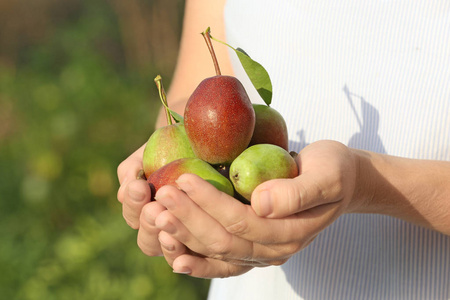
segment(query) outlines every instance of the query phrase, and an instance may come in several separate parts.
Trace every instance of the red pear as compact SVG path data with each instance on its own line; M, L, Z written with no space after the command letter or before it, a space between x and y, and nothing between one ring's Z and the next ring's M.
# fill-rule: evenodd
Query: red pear
M147 178L147 181L150 186L152 193L152 200L154 200L154 195L159 189L161 187L165 185L176 185L176 181L183 173L191 173L199 176L213 185L218 189L233 197L234 193L234 190L230 180L225 177L210 165L198 158L182 158L177 160L173 161L154 172Z
M203 80L195 90L188 100L185 110L184 119L186 132L192 148L196 156L211 164L223 164L228 165L243 151L247 148L252 136L255 124L255 113L246 91L241 83L236 77L221 75L219 67L212 46L208 29L204 34L205 39L210 50L216 70L216 76L210 77Z
M274 109L266 105L256 104L252 104L255 111L256 119L255 127L253 135L250 144L250 146L258 144L271 144L276 145L288 151L288 132L286 124L284 119L280 113Z

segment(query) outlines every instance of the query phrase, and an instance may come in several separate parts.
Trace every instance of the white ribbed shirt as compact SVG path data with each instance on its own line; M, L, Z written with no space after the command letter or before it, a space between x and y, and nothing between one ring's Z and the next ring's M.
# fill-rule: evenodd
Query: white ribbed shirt
M300 151L306 144L323 139L332 139L356 148L405 157L450 160L450 1L446 0L314 0L228 0L225 12L227 39L231 45L242 48L269 71L273 86L273 106L285 117L290 135L290 149ZM305 249L296 254L285 264L279 267L257 268L241 276L213 280L209 296L209 300L226 299L246 299L450 299L450 237L387 216L351 214L342 216L324 231ZM231 53L236 73L254 102L261 102L235 55Z

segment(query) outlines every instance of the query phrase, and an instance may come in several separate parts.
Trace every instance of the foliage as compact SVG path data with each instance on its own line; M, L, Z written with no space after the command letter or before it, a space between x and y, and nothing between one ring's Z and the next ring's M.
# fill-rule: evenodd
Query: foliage
M210 37L214 40L227 46L234 51L238 57L241 63L243 68L251 81L254 87L268 107L270 106L272 99L272 85L270 77L266 69L259 63L251 58L243 49L239 48L235 48L228 44L211 36ZM210 33L210 28L208 27L203 34L204 35Z
M105 1L82 1L77 15L58 24L49 38L20 50L18 62L14 68L0 68L0 294L3 299L205 299L209 282L174 274L163 258L150 258L141 253L136 244L136 232L128 227L122 217L120 204L116 199L118 184L116 177L116 166L150 136L160 103L153 79L157 71L151 68L142 73L127 69L120 53L120 29L111 6ZM120 54L110 55L113 50Z

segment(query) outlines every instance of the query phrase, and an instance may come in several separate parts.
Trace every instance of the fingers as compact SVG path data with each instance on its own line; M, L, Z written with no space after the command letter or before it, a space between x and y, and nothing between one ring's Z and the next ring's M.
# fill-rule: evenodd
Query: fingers
M155 225L155 220L160 213L166 210L163 206L156 202L151 202L143 207L141 214L140 220L140 224L137 239L137 243L139 247L143 253L149 256L158 256L162 255L162 251L158 237L160 231Z
M188 252L188 249L181 243L175 239L169 234L160 230L160 229L156 227L156 220L158 216L166 211L166 208L156 202L151 202L143 207L140 220L140 227L138 232L137 243L143 253L149 256L159 256L163 255L170 266L174 259L179 256Z
M167 232L190 249L205 256L238 264L250 264L254 266L258 265L277 264L301 249L311 236L317 231L317 227L310 224L303 226L303 221L296 216L283 219L267 219L256 216L251 207L243 204L231 197L217 190L211 185L195 175L184 175L180 177L181 186L187 185L184 181L190 181L191 188L189 194L183 192L172 186L167 186L160 189L156 195L156 200L169 210L160 214L156 221L156 226L163 231ZM311 214L304 219L312 219Z
M137 175L142 168L142 160L145 144L144 144L120 164L117 169L117 173L120 185L123 185L130 180L136 179ZM121 200L118 194L119 201Z
M251 204L256 214L262 217L273 218L282 218L321 205L340 200L340 198L335 195L332 189L333 195L329 194L331 190L325 190L325 187L330 188L326 183L317 181L318 177L314 174L303 174L295 179L277 179L265 182L258 186L253 192L251 200Z
M135 229L139 229L139 216L144 205L150 201L151 192L149 187L145 180L140 180L136 179L139 172L142 168L142 156L145 145L143 145L119 165L117 171L119 181L121 185L118 191L117 198L122 203L123 211L123 216L129 226Z
M348 200L352 197L354 189L356 169L354 157L346 146L336 142L330 141L321 141L312 144L302 150L296 158L300 169L300 175L292 179L277 179L265 182L259 185L254 191L252 195L251 203L257 215L270 218L281 218L325 204L340 202L343 200Z
M157 206L148 204L143 207L138 238L138 242L143 252L149 255L163 255L176 272L204 278L225 277L241 274L253 267L282 264L294 254L308 245L318 234L341 214L345 208L345 198L349 199L353 189L352 184L354 172L346 147L325 142L324 146L317 150L313 147L301 153L297 159L302 159L300 175L293 179L277 179L263 183L255 190L251 206L242 203L222 192L198 176L191 174L181 175L177 181L178 188L174 186L163 186L155 196ZM127 206L131 212L137 208L124 200L124 213ZM137 216L130 213L128 219L132 220ZM131 180L128 184L133 187Z
M183 224L174 217L170 212L166 210L160 213L155 221L156 227L160 228L159 239L164 256L169 265L171 265L175 273L184 274L188 274L192 276L205 278L226 277L242 274L250 269L254 266L267 266L267 264L254 263L253 265L247 264L241 261L231 260L222 260L217 258L205 257L204 255L195 253L190 249L206 249L201 242L196 239ZM210 232L211 236L215 236L214 228ZM184 246L184 244L189 245L189 249ZM225 258L220 255L220 258Z
M175 239L169 234L167 232L161 231L158 236L158 239L160 243L163 254L167 262L170 266L173 266L173 261L178 257L189 252L185 245L184 245L177 240Z
M234 264L227 262L214 259L206 257L201 257L193 255L185 254L176 258L173 263L173 269L175 273L188 274L194 277L203 278L223 278L227 277L240 275L246 273L254 267Z
M122 210L123 216L129 226L134 229L139 229L139 220L141 213L142 209L146 204L150 202L151 192L149 186L145 180L132 180L123 187L124 191L122 197Z
M190 174L184 174L177 180L177 184L189 197L193 201L205 211L210 216L221 224L227 232L253 242L267 245L275 243L280 244L291 242L295 240L301 242L302 237L312 234L316 228L313 226L301 226L304 222L298 216L294 214L282 219L270 219L259 217L252 208L223 193L204 181L200 177ZM185 202L179 204L182 205L187 203Z
M156 201L168 209L159 213L155 221L155 227L161 230L160 237L164 234L165 238L186 245L187 249L173 247L169 247L170 252L163 250L166 259L176 272L199 277L225 277L239 274L247 270L251 267L262 267L270 265L280 265L284 263L293 255L308 245L322 229L331 223L338 215L339 205L334 203L318 206L283 219L268 219L257 216L250 207L219 191L210 184L195 175L188 174L180 176L177 184L187 192L180 190L173 186L166 186L161 188L156 195Z
M156 226L162 230L170 234L177 240L181 242L193 251L205 255L213 256L218 259L240 259L253 257L251 242L242 239L227 232L223 226L200 208L183 192L172 186L166 186L159 189L156 195L155 199L169 210L159 214L155 222ZM209 185L206 181L205 184Z

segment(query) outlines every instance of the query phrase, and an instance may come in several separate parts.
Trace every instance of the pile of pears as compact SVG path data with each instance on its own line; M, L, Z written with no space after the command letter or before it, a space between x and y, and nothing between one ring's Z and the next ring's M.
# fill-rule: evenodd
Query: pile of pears
M156 130L150 137L146 145L143 156L143 172L152 192L152 198L160 187L170 184L174 185L179 176L185 173L193 173L207 181L223 192L245 203L249 203L254 189L264 181L277 178L292 178L298 175L298 168L292 153L288 153L288 135L286 123L281 114L269 106L261 104L252 104L246 91L240 81L235 77L222 75L212 46L209 28L203 34L212 57L216 72L215 76L204 79L193 92L186 105L183 117L170 110L162 83L162 78L158 75L155 80L162 103L166 111L167 125Z

